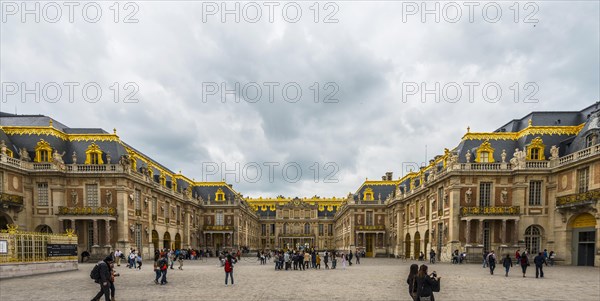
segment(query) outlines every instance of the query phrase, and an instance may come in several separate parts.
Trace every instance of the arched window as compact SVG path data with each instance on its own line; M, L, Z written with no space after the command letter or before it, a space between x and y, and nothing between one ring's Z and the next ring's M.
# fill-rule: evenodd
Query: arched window
M53 233L52 229L48 225L42 224L43 225L39 225L36 229L36 232L44 233L49 234Z
M491 147L491 145L488 141L484 141L479 147L476 152L476 156L475 161L477 163L491 163L495 162L493 157L494 151L495 149Z
M373 190L370 188L366 188L364 191L363 196L363 200L374 200Z
M98 145L96 145L93 141L93 143L89 145L86 151L86 157L85 164L95 164L95 165L104 163L102 159L102 151Z
M49 143L42 139L37 143L37 144L35 148L35 154L34 162L51 162L52 156L51 157L52 149Z
M225 199L225 194L221 188L220 188L216 191L215 196L215 200L218 201L224 201Z
M540 227L538 226L533 225L528 227L525 231L525 244L528 251L532 254L536 254L541 251L542 237L542 231Z
M544 152L545 146L542 141L541 137L535 137L527 147L527 160L545 160Z

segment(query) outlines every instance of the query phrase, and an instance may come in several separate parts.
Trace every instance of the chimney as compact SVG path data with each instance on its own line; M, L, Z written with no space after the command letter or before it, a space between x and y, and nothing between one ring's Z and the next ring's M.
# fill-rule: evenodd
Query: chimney
M393 178L393 172L386 172L386 177L388 181L391 181Z

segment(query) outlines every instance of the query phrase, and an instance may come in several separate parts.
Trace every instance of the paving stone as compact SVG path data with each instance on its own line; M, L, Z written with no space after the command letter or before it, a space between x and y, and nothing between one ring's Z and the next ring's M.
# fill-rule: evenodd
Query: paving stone
M169 282L166 286L155 285L151 261L146 261L141 271L127 268L123 265L116 270L122 275L116 279L116 299L120 301L129 300L325 300L410 300L407 291L406 278L411 261L404 261L399 259L363 258L360 265L354 264L343 271L340 264L336 270L275 271L272 262L262 266L253 258L243 258L234 268L235 285L225 287L224 282L224 271L215 258L205 260L185 261L183 270L169 270L167 276ZM535 268L529 267L526 278L522 277L520 268L511 269L509 277L505 277L503 268L498 266L494 276L478 264L454 265L446 263L430 265L429 272L436 271L441 278L441 292L436 294L436 300L600 300L600 269L596 267L557 266L544 268L545 278L535 279ZM0 280L0 301L20 300L90 300L100 288L88 277L94 264L80 264L78 271Z

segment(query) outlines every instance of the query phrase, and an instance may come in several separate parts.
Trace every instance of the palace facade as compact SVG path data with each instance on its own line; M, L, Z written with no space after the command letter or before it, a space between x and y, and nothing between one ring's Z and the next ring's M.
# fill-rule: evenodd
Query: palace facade
M365 180L355 192L341 198L299 197L254 198L244 197L225 182L198 182L167 168L121 140L114 129L112 133L92 128L70 128L47 116L0 113L0 229L15 223L21 230L43 232L62 232L73 228L79 237L78 248L99 256L115 249L136 248L147 256L160 248L240 249L309 248L365 251L368 256L401 256L414 258L433 249L441 261L449 261L454 250L467 253L470 259L479 260L484 249L511 254L518 248L532 251L555 250L558 260L571 265L600 265L600 219L598 200L600 196L600 112L595 104L580 111L564 112L535 112L511 121L492 132L466 132L457 146L431 159L428 165L395 180L389 171L379 180Z

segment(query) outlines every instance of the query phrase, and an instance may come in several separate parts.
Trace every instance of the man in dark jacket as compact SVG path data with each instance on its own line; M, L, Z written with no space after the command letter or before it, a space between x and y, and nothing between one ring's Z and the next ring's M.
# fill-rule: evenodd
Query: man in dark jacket
M536 267L536 278L538 278L538 276L542 278L544 277L543 268L543 264L546 262L544 257L540 251L537 256L534 258L534 262Z
M99 269L100 279L97 281L100 285L100 290L97 294L91 301L99 301L103 294L106 301L110 301L110 290L109 292L110 285L111 273L110 264L114 261L112 256L108 255L103 261L98 263Z
M351 260L352 260L353 255L352 251L349 251L348 258L349 265L351 266L352 264Z

